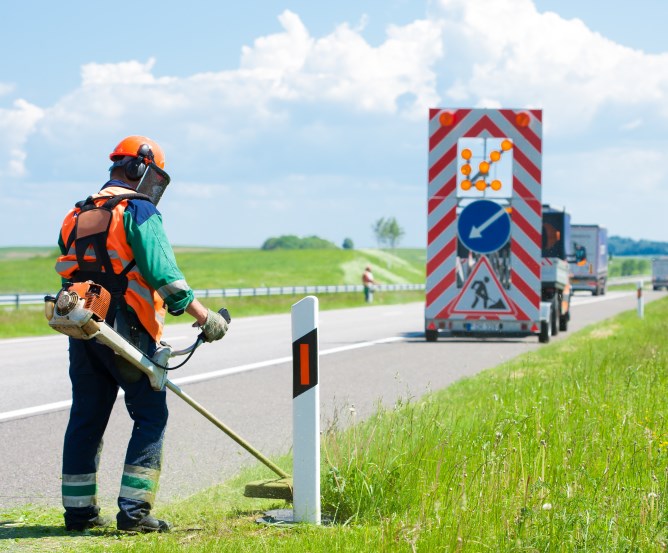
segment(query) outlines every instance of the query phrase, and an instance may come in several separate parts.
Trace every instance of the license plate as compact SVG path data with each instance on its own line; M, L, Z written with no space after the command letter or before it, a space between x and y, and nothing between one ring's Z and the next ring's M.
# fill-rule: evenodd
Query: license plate
M499 326L498 323L482 322L475 323L470 323L470 331L487 332L495 332L499 330Z

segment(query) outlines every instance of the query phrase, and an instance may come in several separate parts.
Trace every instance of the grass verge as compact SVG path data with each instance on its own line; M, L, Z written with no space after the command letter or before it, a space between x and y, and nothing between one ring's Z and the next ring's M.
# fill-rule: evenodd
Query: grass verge
M111 529L89 532L84 536L63 536L59 509L29 508L0 514L0 534L0 550L97 551L219 551L223 552L290 551L502 551L665 551L667 546L668 424L664 391L668 386L665 337L668 332L668 299L649 303L641 320L631 311L511 361L415 401L404 400L357 425L353 415L328 429L323 436L322 496L324 509L336 522L330 526L267 527L254 522L264 509L283 506L241 497L244 482L259 478L257 469L223 485L205 491L186 500L159 507L157 513L176 522L175 533L156 536L124 536Z

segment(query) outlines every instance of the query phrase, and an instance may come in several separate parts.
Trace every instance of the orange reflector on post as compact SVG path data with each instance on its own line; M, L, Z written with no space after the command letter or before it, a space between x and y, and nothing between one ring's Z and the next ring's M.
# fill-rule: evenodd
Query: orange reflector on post
M507 151L511 149L512 149L513 145L511 141L507 139L504 139L501 144L501 147L503 151Z
M300 384L303 386L309 386L310 382L309 372L310 368L309 361L309 343L299 343L300 351Z

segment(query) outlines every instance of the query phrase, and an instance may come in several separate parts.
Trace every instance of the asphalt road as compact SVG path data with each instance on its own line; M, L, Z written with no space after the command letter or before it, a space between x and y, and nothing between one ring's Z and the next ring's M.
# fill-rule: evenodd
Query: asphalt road
M321 429L369 416L380 403L391 405L398 399L415 398L541 346L536 338L474 340L447 338L428 344L423 335L423 303L392 306L371 306L319 313ZM292 386L290 314L233 320L228 334L222 341L202 346L187 365L170 375L174 382L267 456L289 452L292 441ZM67 423L70 392L67 371L67 339L59 334L50 337L0 340L0 449L0 509L32 503L60 507L60 465L62 438ZM186 496L231 477L243 466L257 463L254 458L175 395L168 391L170 413L158 502ZM107 431L99 476L100 504L113 508L119 487L125 447L132 427L122 399L118 400ZM624 311L636 309L636 292L613 292L595 298L586 293L575 295L569 331L552 339L562 340L574 331ZM196 332L189 325L168 326L165 337L177 350L193 342ZM643 292L646 303L665 294L658 292Z

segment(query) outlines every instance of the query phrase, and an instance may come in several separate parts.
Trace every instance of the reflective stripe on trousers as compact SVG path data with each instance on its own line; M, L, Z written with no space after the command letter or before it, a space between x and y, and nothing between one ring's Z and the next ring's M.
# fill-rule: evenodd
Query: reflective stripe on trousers
M96 476L103 442L103 436L120 386L125 392L125 406L134 423L131 437L127 446L124 472L119 503L122 515L133 520L137 519L137 511L147 514L153 504L160 471L164 432L168 416L165 391L153 392L147 377L132 367L117 366L116 356L111 349L94 341L71 339L69 351L73 399L69 421L65 436L63 456L63 506L78 512L80 508L93 507L97 504ZM151 356L150 348L142 347L145 352ZM150 344L154 350L155 344L149 340Z

